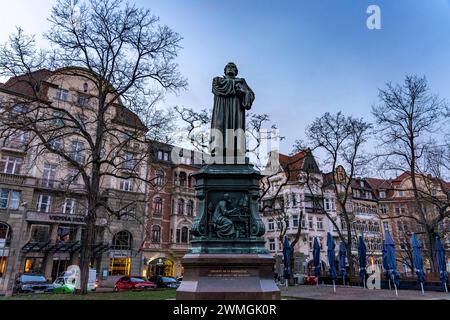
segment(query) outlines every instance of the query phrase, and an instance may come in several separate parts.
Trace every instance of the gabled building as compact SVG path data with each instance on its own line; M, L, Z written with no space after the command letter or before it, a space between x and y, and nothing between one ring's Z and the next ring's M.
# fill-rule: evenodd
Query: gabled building
M265 238L267 247L272 255L276 258L276 271L282 275L282 252L283 248L281 235L285 234L292 240L300 229L300 238L294 249L295 263L293 272L304 274L312 270L312 253L314 237L318 237L321 247L322 269L326 270L327 261L326 254L326 235L329 230L335 238L336 236L332 223L328 218L325 211L332 217L336 216L336 210L334 194L331 189L323 188L323 176L311 151L305 150L290 156L273 152L270 156L261 185L263 195L261 204L262 218L266 226Z

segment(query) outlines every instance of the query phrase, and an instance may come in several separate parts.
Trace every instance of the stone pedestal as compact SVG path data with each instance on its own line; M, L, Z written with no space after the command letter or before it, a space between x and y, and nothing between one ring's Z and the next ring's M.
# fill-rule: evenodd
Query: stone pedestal
M188 253L182 260L184 271L183 280L177 292L177 299L202 299L225 300L248 299L253 300L280 299L280 292L274 281L274 258L269 254L262 237L266 229L259 215L258 206L260 173L249 164L219 165L215 164L203 167L195 176L196 182L196 196L198 200L198 205L196 215L192 228L193 239Z
M280 292L273 279L273 271L274 259L268 254L186 254L182 261L184 268L184 273L183 280L176 294L176 298L182 300L276 300L280 299Z

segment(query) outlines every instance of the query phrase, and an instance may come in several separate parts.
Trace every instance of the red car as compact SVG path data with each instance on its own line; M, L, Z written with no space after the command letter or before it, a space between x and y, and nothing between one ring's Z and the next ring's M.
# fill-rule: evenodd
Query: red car
M117 281L114 288L114 291L133 290L137 290L156 289L157 285L153 282L149 281L146 278L142 277L134 276L128 277L130 276L124 276Z

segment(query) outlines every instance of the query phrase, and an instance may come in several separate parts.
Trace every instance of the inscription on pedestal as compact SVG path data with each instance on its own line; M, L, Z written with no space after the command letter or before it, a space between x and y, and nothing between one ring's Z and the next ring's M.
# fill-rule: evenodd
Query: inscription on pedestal
M247 277L251 276L249 270L241 269L213 269L209 271L207 275L209 277L215 277L232 278L243 277Z

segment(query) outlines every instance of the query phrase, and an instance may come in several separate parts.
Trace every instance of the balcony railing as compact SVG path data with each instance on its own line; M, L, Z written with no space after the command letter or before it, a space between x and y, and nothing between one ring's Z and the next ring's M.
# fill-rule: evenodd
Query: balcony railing
M22 185L24 182L26 178L25 176L15 174L5 173L0 173L0 183L12 184L17 185Z
M56 180L46 179L38 178L40 179L36 179L36 186L42 188L57 190L75 190L73 189L81 190L79 189L85 190L85 185L76 183L65 180Z

